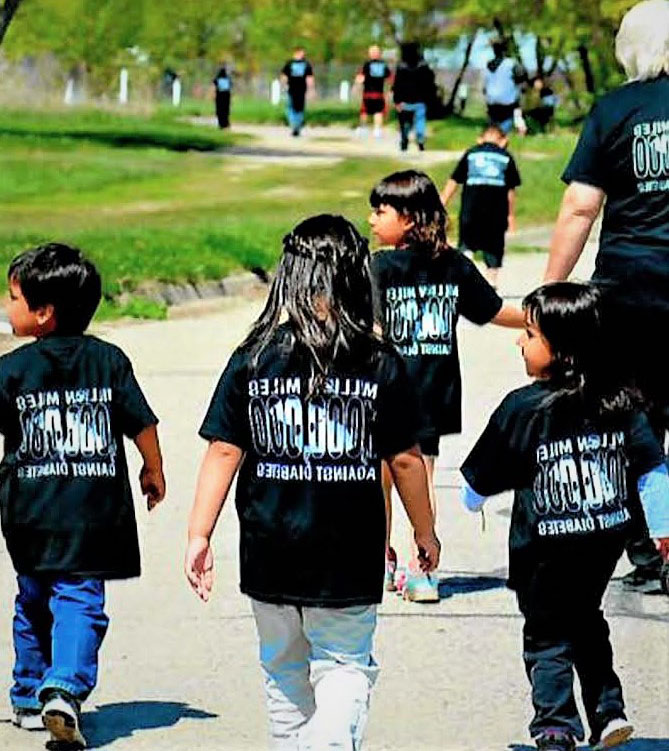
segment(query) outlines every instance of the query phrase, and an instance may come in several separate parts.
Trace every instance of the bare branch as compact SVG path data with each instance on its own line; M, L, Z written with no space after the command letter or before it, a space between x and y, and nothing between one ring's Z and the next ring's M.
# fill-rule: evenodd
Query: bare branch
M0 7L0 45L1 45L10 24L22 0L6 0Z

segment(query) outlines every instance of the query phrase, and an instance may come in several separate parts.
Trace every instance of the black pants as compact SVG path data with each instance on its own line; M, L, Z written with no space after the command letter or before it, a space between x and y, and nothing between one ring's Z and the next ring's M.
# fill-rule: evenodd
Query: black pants
M634 304L629 285L625 287L626 297L622 297L615 283L599 281L604 291L602 323L604 337L603 356L611 361L604 360L605 372L614 373L621 384L637 388L643 395L647 403L647 410L651 426L661 446L664 446L665 432L669 426L669 383L665 368L659 366L657 359L657 332L667 332L669 325L669 312L641 304L646 295L652 300L655 293L649 283L647 290L640 286L637 293L639 304ZM633 565L648 572L649 576L659 576L662 560L649 535L643 515L639 513L639 517L634 523L626 549L627 556Z
M216 94L216 112L219 128L227 128L230 124L229 118L230 110L230 92L225 92Z
M602 553L600 561L591 560L588 566L560 575L554 572L545 578L540 574L525 588L517 591L519 606L525 618L523 634L523 654L526 670L532 689L532 700L535 713L529 727L531 736L535 738L550 727L572 733L579 740L584 739L584 730L575 702L573 684L575 668L581 684L583 701L592 739L598 740L602 729L609 720L625 716L621 684L614 670L608 625L600 608L603 595L621 552L622 543ZM566 582L574 582L568 589Z

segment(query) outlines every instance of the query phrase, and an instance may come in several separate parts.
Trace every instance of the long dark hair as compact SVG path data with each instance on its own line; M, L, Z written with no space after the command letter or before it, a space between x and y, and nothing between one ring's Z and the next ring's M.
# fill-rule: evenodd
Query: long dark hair
M446 233L448 217L436 186L426 173L414 170L397 171L383 179L373 188L370 197L370 204L375 209L383 204L391 206L401 215L413 222L413 226L407 231L403 239L404 244L416 250L422 251L434 256L448 248Z
M548 405L563 397L574 397L579 399L586 408L600 414L629 411L641 406L641 395L632 389L615 383L614 374L605 372L603 365L601 310L601 290L592 283L557 282L543 285L526 296L523 301L523 308L529 321L536 325L549 344L553 358L549 367L548 378L552 393L547 400Z
M373 332L372 294L368 244L351 223L342 216L323 214L305 219L283 238L283 251L265 308L253 326L243 345L250 347L252 368L257 367L260 356L272 339L281 322L282 312L286 313L296 340L304 347L310 360L312 392L318 391L337 357L343 351L367 356L380 347L380 342Z

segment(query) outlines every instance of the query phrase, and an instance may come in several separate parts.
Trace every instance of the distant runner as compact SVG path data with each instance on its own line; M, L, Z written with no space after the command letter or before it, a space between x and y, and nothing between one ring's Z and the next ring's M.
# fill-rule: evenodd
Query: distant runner
M355 80L356 84L362 85L362 97L360 115L360 134L366 133L368 115L372 115L374 126L374 138L381 138L384 118L386 111L385 84L392 76L391 70L385 61L381 59L381 51L378 45L371 45L368 51L369 58L362 67Z

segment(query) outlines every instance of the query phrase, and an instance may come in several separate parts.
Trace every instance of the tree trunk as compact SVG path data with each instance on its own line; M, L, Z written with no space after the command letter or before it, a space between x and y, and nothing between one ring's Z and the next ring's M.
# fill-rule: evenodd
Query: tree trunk
M468 40L462 65L454 82L448 101L445 106L445 116L449 116L453 113L455 100L459 86L469 64L472 50L477 31L475 29Z
M22 1L23 0L6 0L0 7L0 45L1 45L7 31L14 15Z
M581 62L585 78L586 91L591 94L595 94L595 84L594 75L587 47L583 44L578 46L578 52Z
M538 34L535 41L535 50L537 66L536 75L543 79L545 75L545 69L544 71L545 61L545 56L543 44L540 36Z

